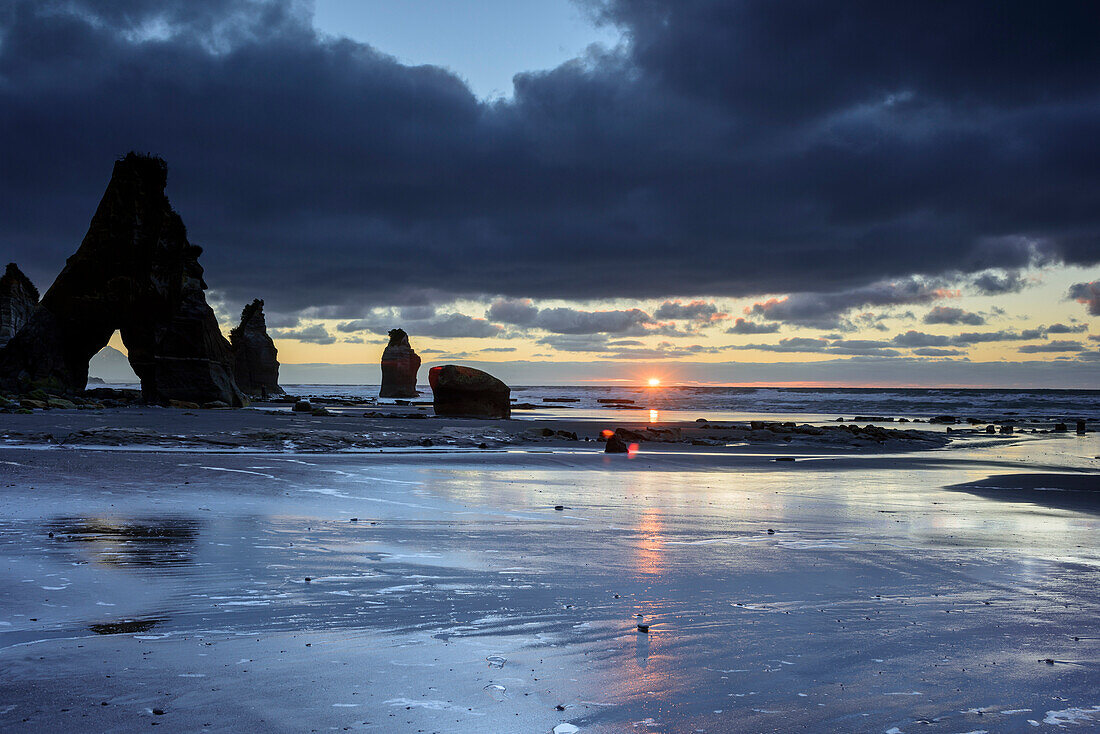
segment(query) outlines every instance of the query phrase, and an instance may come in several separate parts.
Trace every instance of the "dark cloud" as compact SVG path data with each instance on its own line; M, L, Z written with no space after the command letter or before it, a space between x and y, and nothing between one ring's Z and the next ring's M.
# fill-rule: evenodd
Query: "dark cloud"
M758 315L767 320L784 322L802 326L827 329L838 328L854 329L842 317L852 310L874 306L888 306L927 303L955 295L940 283L918 278L909 278L897 281L877 283L857 289L827 293L814 292L800 293L756 303L745 312Z
M271 329L270 334L273 338L282 339L293 340L321 345L328 345L336 342L336 338L330 334L323 325L317 324L298 329Z
M1076 352L1086 349L1081 342L1068 340L1054 340L1047 343L1040 344L1024 345L1017 348L1020 353L1043 353Z
M664 301L654 313L654 318L669 320L686 320L705 325L730 318L727 313L721 312L714 303L700 300L696 300L688 303L683 303L679 301Z
M924 347L942 347L952 344L951 338L947 336L929 334L913 330L897 335L893 338L892 343L898 346L913 348Z
M540 309L536 318L530 325L553 333L564 334L598 334L644 335L660 328L649 314L639 309L596 311L586 311L564 307Z
M1011 272L1037 260L1089 265L1100 261L1100 73L1100 15L1088 0L1041 5L1021 0L858 2L843 7L806 0L591 0L596 14L623 29L630 43L549 70L518 75L512 100L481 103L454 74L432 67L406 67L372 47L315 34L300 3L272 0L9 0L0 10L0 241L35 281L48 284L80 241L116 155L134 149L162 154L170 164L170 196L205 253L206 279L235 304L263 295L274 312L293 313L310 308L351 320L373 305L432 305L461 295L584 299L780 293L841 294L919 274ZM846 307L826 297L824 309L762 306L765 319L817 326L837 322Z
M1069 298L1076 300L1079 303L1086 305L1088 313L1094 316L1100 316L1100 281L1094 281L1086 283L1079 283L1072 285L1069 291Z
M493 301L486 315L492 320L504 323L523 326L531 325L539 314L539 308L534 305L530 299L498 299Z
M572 352L589 352L608 351L608 338L604 335L594 335L564 336L554 335L541 338L536 343L550 347L557 351Z
M735 320L734 325L726 330L726 333L735 334L761 334L778 332L780 328L780 324L776 323L768 324L762 324L745 320L746 319L740 317Z
M426 320L402 320L400 324L413 338L420 336L443 338L484 338L498 336L503 331L501 327L484 319L475 318L459 313L437 314ZM377 334L386 334L398 325L394 320L382 321L372 317L339 323L336 330L347 333L365 331Z
M1080 323L1068 325L1060 323L1056 323L1044 328L1045 332L1051 334L1058 334L1081 333L1087 331L1088 327L1086 324Z
M983 343L1010 341L1019 341L1040 338L1041 334L1036 330L1022 332L1016 332L1004 330L989 332L963 332L950 338L952 344L964 346Z
M527 299L501 299L494 300L486 314L489 319L525 328L539 329L557 334L579 335L596 334L610 334L634 336L654 335L677 336L686 336L687 332L682 332L670 323L662 323L646 312L636 308L623 310L588 311L566 307L560 307L540 309Z
M927 324L956 324L983 325L986 320L978 313L968 312L961 308L942 306L936 306L924 316L923 322Z
M716 347L701 345L678 345L665 341L651 347L637 340L612 340L602 334L588 334L584 335L550 335L539 340L538 344L551 347L559 352L585 352L598 354L600 359L623 360L642 360L675 359L702 354L714 354L722 352L727 347Z
M964 354L962 351L954 349L948 349L932 347L917 348L912 350L912 354L916 356L931 357L947 357L958 356Z
M971 281L971 285L982 295L998 295L1019 292L1029 284L1017 271L989 271L978 275Z
M781 339L777 344L754 344L733 346L726 349L749 350L786 353L822 353L867 356L892 357L901 353L890 347L894 346L889 342L870 340L855 340L797 337Z

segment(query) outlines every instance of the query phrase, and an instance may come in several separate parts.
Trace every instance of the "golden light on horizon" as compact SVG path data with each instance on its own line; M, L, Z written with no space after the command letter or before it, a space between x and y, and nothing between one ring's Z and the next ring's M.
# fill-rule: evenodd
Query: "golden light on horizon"
M660 379L656 377L652 377L647 380L649 387L658 387L661 383Z

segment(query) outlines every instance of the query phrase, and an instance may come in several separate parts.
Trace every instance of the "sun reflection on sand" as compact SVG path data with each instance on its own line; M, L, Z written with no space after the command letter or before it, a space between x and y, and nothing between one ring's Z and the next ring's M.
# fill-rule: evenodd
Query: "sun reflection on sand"
M663 571L662 554L664 539L662 532L662 521L658 510L651 508L643 512L635 528L638 536L635 559L637 572L644 575L658 575Z

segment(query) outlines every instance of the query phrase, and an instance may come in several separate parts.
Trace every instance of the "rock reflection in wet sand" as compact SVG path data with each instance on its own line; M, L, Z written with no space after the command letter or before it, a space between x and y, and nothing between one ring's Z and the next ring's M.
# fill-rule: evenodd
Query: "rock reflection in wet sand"
M82 550L90 551L96 562L119 567L153 567L192 563L194 546L201 528L196 520L182 516L167 516L156 518L139 518L124 520L105 518L60 518L46 524L46 528L53 538L65 542L83 543Z

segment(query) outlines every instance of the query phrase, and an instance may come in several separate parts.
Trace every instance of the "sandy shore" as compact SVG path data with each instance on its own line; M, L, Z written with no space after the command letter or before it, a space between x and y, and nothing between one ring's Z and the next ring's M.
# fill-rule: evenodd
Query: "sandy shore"
M171 731L372 731L587 732L1052 731L1100 727L1100 484L1097 435L956 440L946 448L888 453L773 444L720 447L654 443L632 457L606 455L581 433L602 428L579 421L551 429L578 431L578 438L501 444L500 450L442 447L345 453L133 444L95 448L68 442L9 442L0 453L0 725L4 731L130 731L155 724ZM58 434L98 427L155 430L157 435L234 434L247 411L149 411L59 411L4 417L3 429ZM255 411L262 429L327 426L329 430L410 432L470 430L469 443L504 427L478 422L276 415Z

